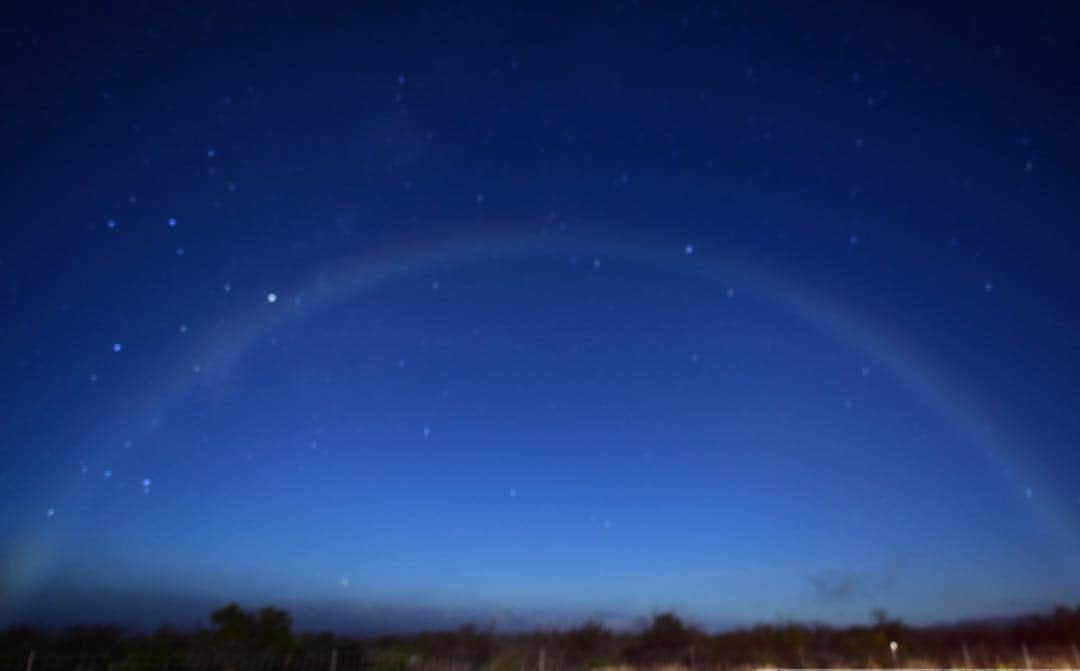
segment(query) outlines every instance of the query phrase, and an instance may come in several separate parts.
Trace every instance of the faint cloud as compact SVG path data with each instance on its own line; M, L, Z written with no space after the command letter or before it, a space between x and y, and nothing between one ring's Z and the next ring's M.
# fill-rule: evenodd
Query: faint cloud
M860 571L849 569L826 570L809 576L809 581L815 597L819 602L835 603L877 597L894 592L903 569L901 562L892 561L883 565L876 570Z
M836 602L847 601L856 597L865 595L866 590L862 580L853 571L827 571L809 576L809 579L816 599L823 602Z

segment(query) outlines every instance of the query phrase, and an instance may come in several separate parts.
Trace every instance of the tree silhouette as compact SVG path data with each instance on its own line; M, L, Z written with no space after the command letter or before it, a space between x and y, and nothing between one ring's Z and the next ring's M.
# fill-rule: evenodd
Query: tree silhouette
M287 651L292 645L293 641L291 633L292 619L288 612L274 607L265 607L259 611L253 627L253 637L256 647L261 650L277 652Z
M213 642L228 651L274 652L279 653L289 650L293 644L293 638L291 632L292 618L286 611L273 607L266 607L255 613L244 612L237 603L231 603L211 613L212 635Z
M214 626L212 634L215 642L229 646L244 646L250 639L252 627L251 618L234 601L225 606L211 613L211 621Z
M565 642L567 659L572 666L588 668L601 665L608 661L611 644L613 637L612 632L598 623L589 621L577 628L569 630L565 636Z
M667 612L654 615L650 626L641 633L640 640L640 648L642 660L651 663L669 661L683 661L688 655L693 634L675 614Z

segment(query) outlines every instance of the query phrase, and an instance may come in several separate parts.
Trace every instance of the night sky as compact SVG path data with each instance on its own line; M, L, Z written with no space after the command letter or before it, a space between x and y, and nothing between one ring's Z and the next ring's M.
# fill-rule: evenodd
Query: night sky
M1068 5L960 6L607 2L593 10L455 3L339 7L299 2L169 10L156 4L50 7L6 16L2 42L0 318L0 622L186 624L226 601L290 608L300 627L399 630L493 620L500 629L598 619L617 627L666 608L708 628L781 619L864 622L875 607L915 624L1023 612L1080 599L1080 226L1080 45Z

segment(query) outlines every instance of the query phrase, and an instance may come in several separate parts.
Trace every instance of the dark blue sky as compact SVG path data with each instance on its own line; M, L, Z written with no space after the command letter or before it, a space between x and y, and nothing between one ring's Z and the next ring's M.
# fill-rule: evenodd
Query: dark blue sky
M1080 414L1078 410L1080 61L1067 4L1020 8L621 2L590 10L433 3L378 9L270 3L171 10L151 6L53 7L7 21L2 42L2 340L6 372L0 378L0 616L6 621L186 622L227 599L292 607L301 626L398 629L475 619L509 627L601 617L617 625L666 607L706 626L786 618L854 622L880 607L913 623L1016 612L1080 599Z

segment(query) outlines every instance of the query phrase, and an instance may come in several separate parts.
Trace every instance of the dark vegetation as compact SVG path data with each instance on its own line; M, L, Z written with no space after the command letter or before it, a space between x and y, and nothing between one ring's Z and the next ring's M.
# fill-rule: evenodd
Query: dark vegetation
M666 665L706 669L763 667L898 666L947 667L1080 667L1080 609L1060 607L1051 613L1003 621L912 628L877 611L871 624L844 628L790 623L768 625L710 634L687 624L671 613L656 614L639 632L614 632L594 622L569 629L505 635L469 626L450 631L367 638L345 637L328 633L296 635L288 612L270 607L248 612L231 603L211 613L209 626L183 632L164 627L149 635L126 635L120 629L108 626L80 627L50 634L27 627L11 627L0 634L0 669L27 671L77 669L118 671L159 669L242 670L249 669L407 671L564 671L612 666L656 667ZM897 641L895 657L889 646Z

